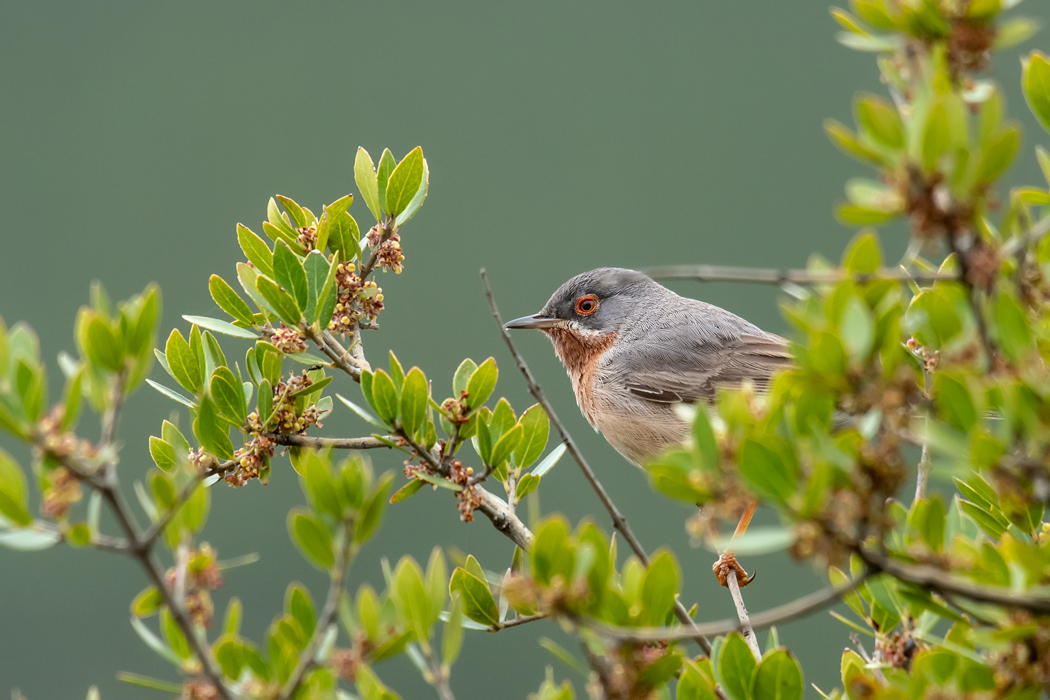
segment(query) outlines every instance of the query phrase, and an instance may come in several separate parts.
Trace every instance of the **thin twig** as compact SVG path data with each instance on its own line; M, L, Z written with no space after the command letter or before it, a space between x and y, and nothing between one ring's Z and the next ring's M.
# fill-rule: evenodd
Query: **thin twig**
M488 628L490 632L495 632L514 627L549 618L551 616L546 613L538 613L538 614L526 616L519 616L511 620L496 623Z
M481 511L492 523L496 529L505 535L526 552L530 549L534 541L533 533L516 515L506 502L479 485L471 486L482 501L476 510ZM417 443L412 437L403 431L399 431L399 436L421 457L434 472L443 475L447 475L447 470L439 459L433 453Z
M959 274L934 272L926 273L915 273L898 269L884 268L870 274L858 274L839 268L828 270L815 270L778 268L760 268L708 265L670 265L648 268L644 272L654 279L690 279L700 281L714 281L737 282L778 285L793 284L802 286L837 283L850 279L860 283L889 280L906 284L911 282L922 283L960 279Z
M989 603L1012 609L1019 609L1041 614L1050 614L1050 595L1029 595L1011 592L1007 589L977 584L966 583L950 578L950 572L928 566L907 564L891 558L884 554L857 547L856 551L863 561L873 568L884 572L900 580L927 588L944 596L954 595L971 600Z
M729 588L736 610L741 632L744 638L756 659L760 661L762 657L761 651L740 590L736 571L731 570L727 576L727 587Z
M611 517L615 529L622 535L643 565L649 566L649 557L628 524L625 518L614 503L577 446L575 442L554 411L525 361L515 347L511 338L504 326L484 269L480 273L486 297L501 334L518 368L524 376L529 391L547 414L569 452ZM681 601L675 600L675 614L682 623L689 625L696 625ZM701 636L697 636L697 642L706 653L710 653L710 643Z
M741 629L739 619L729 619L697 624L695 629L672 627L640 628L614 627L586 618L581 618L578 622L608 639L637 642L680 641L694 639L698 632L707 636L723 635ZM843 586L826 588L777 607L762 612L749 617L753 628L763 628L784 623L807 616L834 603L868 579L875 572L867 570Z
M960 247L958 237L953 235L946 236L949 248L956 258L960 269L960 278L968 291L967 298L977 327L978 337L985 352L990 367L993 363L997 354L995 345L990 333L986 319L982 310L979 295L979 291L970 280L970 260L968 255L969 251Z
M164 511L152 525L141 536L142 546L150 547L167 526L174 518L200 485L204 479L203 475L196 477L178 493L171 508Z
M319 350L330 359L335 367L343 371L355 381L360 383L361 369L347 359L348 353L328 332L316 333L310 326L303 324L301 330L307 338L311 340ZM332 344L328 341L331 337Z
M361 450L385 448L389 449L390 445L375 437L342 438L315 437L291 433L264 433L278 445L304 447L316 449L324 449L328 448L337 449ZM387 436L387 440L395 442L398 438L394 436Z
M101 426L100 448L112 445L115 438L116 428L120 412L123 406L125 395L126 369L121 369L114 377L112 392L108 405L102 417Z
M343 523L343 541L331 577L327 599L318 619L311 639L299 657L298 664L279 695L277 700L287 700L293 696L301 684L307 672L316 665L316 656L325 638L328 629L333 623L337 614L344 583L349 565L354 553L353 533L354 529L354 519L347 517Z
M211 682L220 698L224 700L233 700L233 696L225 685L222 674L215 666L192 622L187 615L180 601L175 598L168 587L163 573L151 558L151 547L145 546L127 508L124 504L115 485L107 484L97 484L96 488L110 507L130 545L128 553L139 562L152 584L160 593L163 603L168 609L201 665L202 672Z
M924 498L930 470L931 458L928 439L923 439L922 442L920 457L917 468L917 477L915 493L913 503L921 500ZM929 397L930 385L930 373L924 366L923 370L924 382L924 390L926 397ZM926 415L924 420L928 426L930 416Z

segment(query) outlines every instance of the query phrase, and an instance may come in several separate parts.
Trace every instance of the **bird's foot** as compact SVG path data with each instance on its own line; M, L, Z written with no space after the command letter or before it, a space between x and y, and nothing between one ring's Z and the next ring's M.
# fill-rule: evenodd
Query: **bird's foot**
M735 572L739 587L743 588L753 581L758 572L749 576L737 561L734 552L726 551L721 554L718 560L714 563L712 567L717 579L722 586L728 587L728 576L730 572Z

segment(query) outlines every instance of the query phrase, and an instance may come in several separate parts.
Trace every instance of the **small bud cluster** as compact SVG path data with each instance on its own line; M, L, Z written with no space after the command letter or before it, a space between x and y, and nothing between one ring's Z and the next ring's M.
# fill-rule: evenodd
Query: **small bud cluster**
M906 671L910 670L912 660L918 652L928 649L929 645L916 641L909 630L904 633L895 632L891 635L878 635L876 642L874 661L892 668L901 669Z
M298 235L297 241L307 253L315 249L317 240L317 230L315 226L307 226L296 229Z
M287 354L293 354L305 352L307 348L307 344L301 333L296 329L286 327L283 323L281 328L275 329L271 337L271 341L278 350Z
M190 463L194 465L199 474L206 474L218 466L218 460L212 455L208 453L201 447L190 451L188 457Z
M366 237L367 242L371 250L375 251L378 246L377 266L391 270L396 274L400 274L403 270L404 256L401 247L399 234L394 232L384 242L378 225L372 227Z
M216 590L225 583L217 564L215 551L208 543L202 543L197 549L189 553L186 566L185 591L183 599L183 606L195 625L206 628L210 627L213 622L214 608L209 591ZM170 589L175 590L178 573L173 566L165 572L165 581Z
M336 279L338 297L332 319L328 327L329 330L342 334L352 333L358 321L373 322L384 307L382 289L370 280L363 282L356 272L356 266L351 262L341 262L337 264Z
M468 467L464 468L460 460L453 460L450 465L449 480L462 486L462 490L456 493L457 503L461 521L466 522L474 522L473 511L481 505L481 497L479 492L470 482L474 472L472 468Z
M265 426L258 413L253 411L247 418L248 435L251 439L234 453L235 468L226 474L225 481L232 486L240 487L257 478L274 455L276 442L267 433L268 426L273 432L290 433L301 433L315 425L319 426L324 412L314 404L299 410L291 395L310 386L312 382L305 371L299 375L291 375L286 382L279 382L273 389L274 415Z
M188 680L184 683L182 693L177 700L219 700L221 696L213 684L203 680L194 679Z
M57 403L38 423L38 427L41 434L43 450L60 460L67 457L76 456L80 461L91 462L97 457L97 449L88 441L77 437L74 433L63 431L61 423L65 413L65 406Z
M82 489L79 481L74 473L70 469L60 466L50 471L45 478L47 484L44 490L41 508L43 514L48 517L55 518L64 518L68 513L69 508L72 504L80 501L82 497Z
M1050 692L1050 621L1045 617L1034 617L1028 612L1015 612L1010 621L1015 629L1030 625L1031 633L1022 636L1016 635L1011 637L1006 649L998 654L991 665L995 670L995 680L999 694L995 697L1019 697L1034 686L1042 689L1043 693Z

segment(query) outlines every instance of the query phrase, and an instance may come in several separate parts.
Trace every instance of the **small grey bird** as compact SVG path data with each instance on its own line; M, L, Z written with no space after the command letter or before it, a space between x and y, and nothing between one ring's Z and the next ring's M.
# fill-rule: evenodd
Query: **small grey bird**
M772 373L792 363L786 341L717 306L680 296L641 273L623 268L600 268L577 276L562 284L539 313L510 321L504 327L539 329L549 337L570 378L579 407L592 426L625 458L639 467L668 447L683 441L690 428L673 409L674 404L713 400L717 388L751 382L759 389L767 389ZM727 587L729 572L735 572L738 584L743 587L753 580L737 562L732 549L726 549L712 567L720 583ZM733 538L745 533L757 504L752 502L744 511Z
M601 268L578 275L562 285L538 313L510 321L505 327L540 329L551 339L556 354L567 369L579 407L592 426L626 459L639 466L671 445L682 442L689 428L673 409L674 404L713 400L717 388L751 381L759 390L767 388L772 373L792 363L785 339L763 330L724 309L676 294L639 272L620 268Z

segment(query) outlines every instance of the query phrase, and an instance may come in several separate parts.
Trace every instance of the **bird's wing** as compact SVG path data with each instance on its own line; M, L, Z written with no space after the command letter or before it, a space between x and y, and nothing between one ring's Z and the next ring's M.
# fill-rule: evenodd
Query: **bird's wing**
M621 375L627 390L639 398L658 403L694 402L712 399L719 387L738 386L748 380L761 390L766 390L772 373L793 363L786 340L778 336L767 334L735 316L715 307L707 307L715 317L687 314L682 321L649 331L644 344L645 351L636 353L625 363L628 370Z

